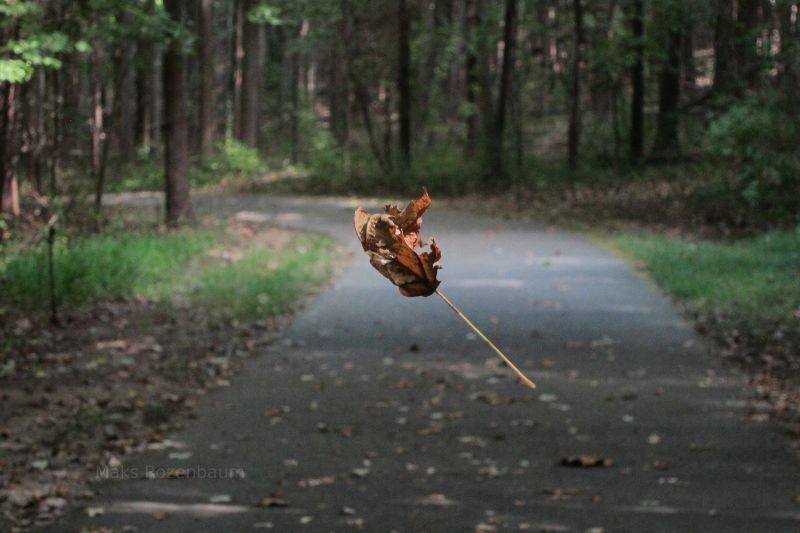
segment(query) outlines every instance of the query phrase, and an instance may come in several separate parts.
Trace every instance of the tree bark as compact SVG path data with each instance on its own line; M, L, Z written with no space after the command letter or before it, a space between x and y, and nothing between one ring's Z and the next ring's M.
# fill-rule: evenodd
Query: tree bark
M673 27L668 30L667 35L666 51L667 55L666 60L661 67L659 74L658 91L659 105L657 119L657 127L655 143L652 152L655 157L664 158L673 158L678 156L680 151L679 136L679 119L678 108L681 82L680 75L680 62L682 38L682 33L679 28Z
M163 124L165 147L166 222L171 227L178 227L192 212L188 174L188 136L184 97L184 59L178 42L172 42L164 55L163 64L164 116ZM164 4L167 12L173 20L180 23L183 19L183 0L166 0Z
M778 55L780 65L779 78L782 88L786 108L792 118L800 124L800 103L797 89L800 85L800 21L797 14L800 9L800 5L794 0L779 0L777 7L780 36L780 51Z
M198 151L204 159L213 156L218 127L217 106L217 100L219 92L216 77L214 14L213 0L201 0L200 4L199 31L198 43L199 47L199 57L201 84L200 97Z
M465 83L466 117L466 133L465 156L470 159L474 157L479 140L478 131L478 121L479 117L477 95L479 88L478 59L476 52L477 40L476 36L479 25L479 14L475 0L467 0L464 35L465 47Z
M411 88L410 79L411 75L410 54L410 15L408 11L406 0L398 0L398 75L397 79L398 101L398 112L399 128L398 135L401 164L403 168L409 168L411 164Z
M573 54L570 81L570 107L568 133L568 164L570 169L574 169L577 162L579 149L581 124L580 117L580 98L581 94L580 67L584 37L582 0L573 0L574 27L573 42Z
M96 217L100 213L105 184L107 145L107 136L105 124L105 89L102 82L102 78L98 70L102 61L100 57L100 52L97 52L93 68L92 108L90 122L90 145L91 171L95 186L94 209Z
M759 32L759 26L760 10L763 0L738 0L737 18L735 28L735 40L734 44L735 56L739 66L738 73L745 86L754 90L758 88L760 69L760 64L757 47L757 40Z
M0 213L5 213L14 216L18 216L20 212L16 166L18 155L16 148L15 132L16 128L16 97L17 85L6 82L0 84L2 91L0 98Z
M644 41L643 0L632 0L630 21L633 41L633 63L631 67L631 81L632 87L631 110L630 145L630 151L631 159L635 162L639 162L643 157L644 83Z
M735 7L734 0L718 0L714 39L714 69L713 92L718 95L735 95L738 91L737 85L738 81L735 39Z
M503 46L503 63L501 67L500 79L494 125L490 149L491 173L494 179L503 182L506 178L503 164L504 154L504 139L506 114L514 57L514 49L516 45L516 18L517 0L506 0L504 17Z
M259 127L261 114L260 103L261 82L264 51L264 28L263 24L251 22L249 15L253 8L258 5L258 0L243 0L242 46L244 50L242 67L241 104L241 116L239 136L239 140L248 146L254 148L258 146Z

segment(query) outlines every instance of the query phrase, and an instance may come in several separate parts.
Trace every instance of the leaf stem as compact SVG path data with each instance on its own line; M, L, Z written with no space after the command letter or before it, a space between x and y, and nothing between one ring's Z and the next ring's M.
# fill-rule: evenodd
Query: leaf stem
M435 292L486 344L507 364L526 385L532 389L536 388L535 383L526 376L522 371L518 369L502 351L487 337L464 315L457 306L450 301L438 288Z

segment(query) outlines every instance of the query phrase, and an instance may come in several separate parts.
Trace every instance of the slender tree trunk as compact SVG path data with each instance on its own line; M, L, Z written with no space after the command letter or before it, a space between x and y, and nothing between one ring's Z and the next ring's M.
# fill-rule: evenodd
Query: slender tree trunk
M242 44L244 51L242 70L241 127L239 134L239 140L253 148L257 148L258 144L259 128L261 114L260 101L262 70L264 59L264 28L263 24L252 22L249 18L250 11L258 5L258 0L244 0L243 11L244 16L242 38Z
M140 43L139 54L137 61L136 90L136 115L135 119L136 125L136 140L137 146L144 150L146 153L150 151L153 141L152 137L153 121L153 105L151 101L153 94L152 88L153 80L153 67L151 54L149 52L153 47Z
M505 123L507 107L514 57L514 49L516 45L516 18L517 0L506 0L505 7L503 41L503 63L501 68L495 119L490 155L491 167L491 173L495 180L502 182L506 180L505 171L503 167Z
M390 87L382 85L379 98L382 102L383 120L384 124L383 137L383 151L385 164L388 171L391 172L393 164L392 155L392 116L392 100Z
M493 110L493 87L490 63L490 54L488 40L488 25L486 19L483 15L485 7L485 0L474 0L476 8L476 41L475 45L478 58L478 76L479 96L478 94L481 131L481 157L484 168L484 178L488 181L491 177L491 157L495 126Z
M192 212L188 174L188 136L184 97L184 58L178 42L172 42L164 55L163 64L164 117L163 123L165 146L166 223L171 227L179 226ZM166 11L174 21L181 23L183 19L183 0L165 0Z
M465 156L470 159L474 157L479 140L478 131L478 120L479 116L477 98L477 93L479 89L478 60L476 53L477 40L476 36L479 24L479 16L475 0L467 0L464 35L465 47L465 79L466 119L466 135Z
M200 0L199 35L198 41L199 49L199 61L201 82L199 120L198 151L204 159L213 156L218 126L217 108L218 86L216 79L215 42L214 21L214 0Z
M365 87L355 75L351 67L348 67L348 74L353 85L355 98L363 121L371 151L380 169L387 176L391 171L388 161L388 153L385 157L381 150L375 132L370 113L370 97Z
M714 68L713 91L718 95L735 95L738 91L738 81L735 38L735 28L736 24L734 0L718 0L714 40Z
M780 0L777 5L780 37L780 51L778 56L780 63L780 82L783 91L786 108L795 121L800 122L800 100L798 96L798 87L800 87L800 14L800 4L794 0Z
M632 0L631 13L630 17L633 43L633 53L634 57L631 72L632 95L631 104L630 151L631 159L635 162L641 161L643 155L644 111L644 43L643 0Z
M290 160L291 164L298 164L299 156L300 133L299 129L300 125L300 104L299 106L301 57L299 51L294 51L291 55L290 98L291 107L290 112Z
M106 124L107 135L113 132L114 160L117 168L129 161L134 153L134 127L135 113L132 102L135 104L134 83L135 71L132 67L134 59L135 48L127 45L114 47L114 68L111 105L106 101L106 110L111 112ZM110 152L110 145L106 150Z
M18 185L16 167L18 156L15 139L16 121L16 97L17 85L6 82L0 84L0 143L0 214L4 213L16 216L20 215Z
M343 66L345 62L343 45L339 39L332 44L330 51L329 80L328 92L330 116L330 129L333 136L340 147L345 146L348 140L349 128L347 117L348 98L347 81ZM339 29L344 31L342 22Z
M679 136L679 119L678 108L681 82L680 75L680 63L682 36L680 29L673 27L668 30L666 47L667 57L659 72L658 94L659 102L656 137L653 149L653 156L663 158L675 158L680 152Z
M759 21L761 7L763 0L738 0L737 18L735 28L735 40L734 45L735 57L739 66L738 73L743 83L749 88L753 90L758 88L760 69L760 63L758 53L757 42L759 35Z
M691 91L695 88L696 76L696 67L694 55L694 25L690 22L688 22L682 36L681 53L682 81L684 89Z
M574 25L573 44L573 55L571 68L570 91L570 108L568 134L568 162L570 169L574 169L578 156L580 137L580 98L581 94L580 71L581 55L584 38L582 0L573 0Z
M398 75L397 79L399 128L398 135L401 166L406 169L411 166L411 94L410 35L410 15L408 11L406 0L398 0Z
M92 68L92 103L90 121L90 146L91 170L95 185L94 208L97 217L100 213L105 184L106 164L106 147L108 142L105 121L106 93L100 69L104 61L101 45L97 44L95 48L95 53Z
M231 72L231 92L233 124L232 130L233 136L237 139L241 139L242 125L243 121L242 104L242 92L244 51L243 40L243 29L245 13L244 6L245 0L231 0L233 10L232 16L233 28L232 67Z

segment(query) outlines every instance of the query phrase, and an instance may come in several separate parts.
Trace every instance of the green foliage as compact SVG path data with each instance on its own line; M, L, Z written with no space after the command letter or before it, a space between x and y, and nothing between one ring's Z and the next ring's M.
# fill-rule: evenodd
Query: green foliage
M60 301L73 305L94 299L122 297L137 295L156 296L158 289L175 278L190 259L204 253L213 241L212 233L185 231L169 234L112 235L88 238L58 238L54 253L55 265L56 290ZM44 244L40 244L36 251L9 256L0 282L0 302L16 304L25 308L34 308L49 299L47 272L47 252Z
M296 308L301 302L298 296L318 288L329 279L332 272L331 253L331 240L319 237L298 238L287 249L262 249L252 252L238 261L205 272L190 293L193 302L214 310L226 318L239 318L249 316L269 316L279 314Z
M257 150L249 147L238 141L232 138L228 138L220 147L222 171L247 176L254 176L264 172L264 164Z
M60 303L73 306L91 301L138 296L167 301L180 292L196 304L205 306L226 318L275 315L297 307L301 295L322 285L331 276L333 247L331 239L315 236L298 238L285 248L255 248L233 263L208 260L208 250L223 238L218 232L185 229L175 233L114 234L102 236L58 240L55 251L56 292ZM13 306L27 310L41 308L49 299L46 249L41 244L37 250L10 254L0 266L0 308Z
M164 168L160 161L151 158L134 161L124 167L118 176L113 176L106 185L106 191L111 193L124 192L150 191L163 190L164 186Z
M715 159L713 171L722 175L720 180L707 187L699 189L694 201L705 205L714 216L730 219L732 224L757 224L768 221L797 219L800 208L800 153L797 148L800 137L800 127L786 116L781 107L780 101L760 98L755 98L733 104L726 111L711 122L705 136L704 147L705 153Z
M785 318L800 306L800 284L797 277L800 270L800 228L793 231L774 231L755 238L724 243L695 242L654 234L624 234L614 238L614 243L647 265L647 269L659 284L677 298L704 309L720 308L726 311L734 311L758 320Z

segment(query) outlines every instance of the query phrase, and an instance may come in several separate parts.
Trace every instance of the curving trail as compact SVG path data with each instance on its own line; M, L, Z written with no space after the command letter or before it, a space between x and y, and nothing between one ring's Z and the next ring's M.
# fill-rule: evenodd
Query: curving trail
M196 209L223 215L245 211L263 215L279 224L329 232L353 248L353 260L331 289L315 297L295 319L285 338L249 361L230 387L204 397L186 430L170 438L185 444L192 457L164 449L129 458L129 480L99 483L97 500L86 505L105 507L105 514L91 518L77 511L61 530L133 525L147 532L294 531L469 532L473 531L800 532L800 470L775 425L749 416L745 378L724 367L660 293L611 254L569 233L432 208L425 217L426 236L434 235L443 252L442 289L539 385L535 391L524 387L437 297L405 299L363 258L351 226L353 203L335 200L227 196L195 198ZM145 479L144 471L199 467L220 477L229 469L244 471L245 478ZM613 466L562 466L561 458L584 455L613 461ZM288 503L288 507L260 508L257 503L274 492L272 504Z

